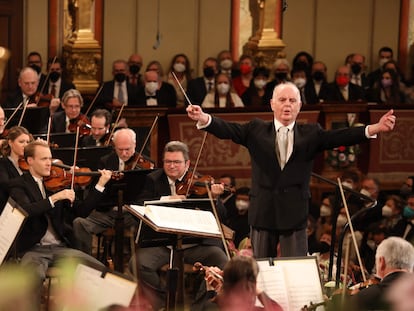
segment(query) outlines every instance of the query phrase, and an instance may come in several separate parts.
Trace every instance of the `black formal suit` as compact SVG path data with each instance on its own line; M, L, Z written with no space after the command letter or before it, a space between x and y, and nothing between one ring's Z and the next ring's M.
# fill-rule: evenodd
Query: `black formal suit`
M187 91L188 96L191 101L192 105L193 104L201 105L208 91L206 87L205 78L202 76L191 80L188 82ZM211 80L212 84L212 88L214 85L214 80L215 79Z
M345 98L344 98L338 85L334 82L328 84L322 87L319 94L319 98L325 101L342 102L346 102ZM357 101L363 101L367 98L365 98L364 90L359 86L349 82L348 87L348 102Z
M71 89L76 89L75 85L71 82L65 80L61 80L60 88L58 96L60 98L62 98L64 93L67 91ZM49 91L50 81L48 81L45 86L43 93L48 93Z
M51 129L52 134L53 133L65 133L66 131L66 115L65 111L59 111L55 113L54 114L52 118Z
M18 253L21 254L27 251L32 247L39 243L47 230L48 222L46 215L49 216L53 227L58 236L67 246L71 246L73 239L70 224L74 217L87 217L104 195L95 189L91 190L88 196L83 202L75 201L71 208L69 201L60 201L56 202L53 208L48 198L43 199L40 189L30 173L24 173L23 175L11 180L9 189L11 197L28 213L28 217L19 235L18 235L16 244ZM52 194L48 191L46 191L48 197Z
M102 89L96 100L96 106L97 108L101 108L112 109L112 103L114 96L115 80L110 80L112 81L108 81L104 82ZM128 97L128 106L136 106L136 102L137 98L136 93L136 87L132 86L128 81L126 85Z
M156 91L155 95L157 102L157 106L166 107L176 107L177 103L176 91L172 85L166 82L162 82L160 89ZM141 107L147 107L147 96L145 90L145 86L138 87L137 95L137 99L136 106Z
M311 79L306 83L305 88L306 103L309 104L316 104L320 102L320 92L328 83L325 81L323 81L319 90L319 94L316 94L315 85L313 80Z
M391 230L391 235L396 236L403 237L406 231L407 229L408 231L405 237L405 240L409 241L410 243L414 243L414 224L408 219L404 217L403 218L399 220Z
M15 92L8 96L5 102L2 106L2 108L15 108L19 106L19 104L23 102L23 95L21 90L19 87L19 89L15 91Z
M3 209L9 197L9 192L8 188L10 180L12 179L20 176L19 172L17 170L11 161L6 157L4 158L0 158L0 214Z
M319 124L294 124L294 141L292 153L282 171L275 151L275 139L276 135L274 123L256 119L244 124L231 123L212 116L212 123L204 129L221 139L229 139L248 148L251 157L252 175L252 185L250 195L249 224L255 228L270 230L293 230L304 229L307 223L308 203L310 197L309 184L314 158L320 152L327 149L331 149L340 145L353 145L366 140L364 127L349 128L329 131L323 130Z

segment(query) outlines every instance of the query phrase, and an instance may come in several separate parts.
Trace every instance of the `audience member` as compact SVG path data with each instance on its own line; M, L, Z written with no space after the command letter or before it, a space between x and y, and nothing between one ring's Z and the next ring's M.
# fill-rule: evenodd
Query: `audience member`
M365 93L368 90L369 86L368 80L365 73L365 69L366 67L365 62L365 58L362 54L354 53L351 58L349 63L351 71L351 77L350 82L354 83L356 85L361 86Z
M289 62L284 58L278 58L273 65L273 73L274 79L271 81L267 83L265 91L264 100L265 103L269 103L272 97L274 88L279 84L288 81L290 81L290 70L291 70Z
M240 74L238 70L234 68L234 66L231 52L227 50L223 50L218 53L217 58L218 63L219 67L219 72L222 73L227 74L231 79L235 77Z
M302 104L306 104L311 103L310 93L312 92L311 86L312 85L308 84L308 80L309 74L307 74L304 68L297 67L292 69L291 73L292 81L298 88L300 92Z
M176 92L171 84L162 82L157 70L149 70L144 73L144 85L140 87L137 92L137 100L136 102L137 106L146 107L154 106L167 107L176 107L177 103Z
M190 62L188 58L185 54L176 54L172 59L170 67L168 71L167 82L171 84L175 89L176 93L177 103L176 102L177 107L182 107L186 106L186 102L184 94L181 89L180 86L187 92L187 87L190 80L192 79ZM174 78L173 73L174 73L178 80L178 81Z
M379 76L379 80L375 83L371 89L368 94L368 100L372 102L381 103L389 105L396 105L400 104L405 103L405 97L404 93L400 89L400 83L399 78L397 72L392 69L384 69Z
M408 205L404 206L402 214L403 218L399 220L395 226L391 230L391 235L399 236L408 241L412 244L414 244L414 195L412 194L407 197L407 204Z
M400 195L403 199L407 199L407 198L410 194L414 194L414 176L408 176L407 178L402 185L400 189Z
M31 51L27 56L26 62L27 60L26 66L30 67L38 74L39 82L38 86L36 91L40 91L40 89L43 85L45 80L46 80L46 75L42 73L43 64L41 55L40 53L36 51Z
M377 69L370 72L367 77L369 88L372 88L374 84L375 83L379 80L381 72L382 72L383 66L387 61L393 60L393 51L390 47L386 46L379 48L378 55L378 67Z
M313 57L308 53L304 51L302 51L297 53L293 59L292 64L292 68L295 69L301 69L305 71L306 77L310 77L311 71L313 64Z
M263 67L256 67L253 72L253 78L248 89L244 92L241 98L245 106L260 107L265 105L269 106L269 103L264 102L264 98L266 86L269 80L270 72L267 68Z
M389 195L386 199L385 203L381 209L381 214L382 218L381 223L384 225L387 232L390 232L402 218L402 214L404 207L405 202L400 196L396 195Z
M239 247L239 243L245 238L249 236L250 228L248 222L248 211L250 199L249 198L249 193L250 189L247 187L241 187L236 190L235 195L235 206L238 213L227 218L227 223L230 228L235 231L234 243L237 248Z
M209 57L204 60L203 65L203 76L194 79L189 81L187 91L188 96L192 104L196 104L200 105L203 101L206 95L211 92L214 92L215 81L215 77L218 72L218 67L216 58Z
M143 60L141 55L135 53L135 54L130 55L129 59L128 60L128 81L130 85L136 88L137 88L142 85L142 78L140 73L139 73L141 68L143 64Z
M207 108L212 108L217 107L221 108L225 108L244 107L243 103L239 96L234 91L231 84L231 81L228 75L224 74L218 74L215 80L215 89L214 93L207 94L202 103L202 107Z
M253 71L255 67L255 65L253 59L250 55L241 55L239 59L238 66L239 66L240 74L239 76L233 78L232 81L233 86L238 96L239 96L240 98L250 85L250 83L253 77Z

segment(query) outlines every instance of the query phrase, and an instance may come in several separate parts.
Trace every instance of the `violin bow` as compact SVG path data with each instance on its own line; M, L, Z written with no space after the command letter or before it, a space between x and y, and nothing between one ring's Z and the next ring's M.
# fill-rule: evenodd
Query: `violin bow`
M109 136L106 141L105 140L104 146L108 146L112 138L115 131L115 128L119 121L124 108L126 105L126 103L123 103L121 107L118 115L114 123L113 127Z
M18 126L21 126L25 113L27 109L27 106L29 102L29 97L27 97L26 102L23 106L23 110L18 123Z
M48 120L47 136L47 144L50 145L50 140L51 126L51 122L52 118L50 116Z
M39 96L36 101L36 104L37 106L40 100L40 94L43 94L43 92L47 82L48 82L51 72L51 68L55 63L57 59L57 56L54 56L53 60L50 66L45 79L39 91ZM54 97L54 94L53 95Z
M22 101L16 108L11 115L7 120L4 125L4 128L8 127L7 126L16 114L20 108L21 108L24 103L24 101Z
M76 165L78 152L79 134L79 127L77 127L76 136L75 145L74 154L72 170L71 188L72 191L74 188L75 173L75 169Z
M85 113L86 117L88 115L92 107L95 103L95 102L97 99L97 98L100 94L103 88L103 82L102 84L95 95L95 96L92 101Z
M155 117L149 132L147 135L145 140L138 154L138 156L134 162L132 166L132 169L134 169L138 162L148 141L154 129L159 117L159 114L157 114L156 117Z
M351 219L349 211L347 204L342 186L341 179L337 177L337 183L338 181L339 188L341 195L342 200L345 210L352 238L359 265L361 270L361 274L363 279L363 283L367 281L364 268L362 262L358 246L355 235L355 233Z
M199 160L204 146L208 133L209 132L204 132L204 134L202 142L200 147L199 150L196 161L194 165L193 173L190 178L187 189L186 196L187 197L188 197L190 189L191 186L193 181L196 170L198 166Z

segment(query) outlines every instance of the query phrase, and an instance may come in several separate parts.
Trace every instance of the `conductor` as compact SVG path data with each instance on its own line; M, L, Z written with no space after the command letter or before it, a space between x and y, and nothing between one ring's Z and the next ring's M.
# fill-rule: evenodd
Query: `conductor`
M281 256L305 256L307 252L306 222L308 213L308 203L310 196L309 185L314 159L319 152L337 147L341 145L352 145L360 143L370 138L375 138L378 133L391 131L394 127L396 119L392 109L383 115L377 123L366 126L329 130L323 130L319 124L297 124L296 119L301 108L300 93L296 86L291 83L284 83L276 86L270 103L274 116L273 122L266 122L256 118L244 124L231 123L206 113L199 106L191 105L186 108L189 117L197 122L197 128L205 130L221 139L229 139L246 147L250 153L252 169L252 185L250 195L249 222L253 253L256 258L273 257L277 255L277 246L280 242Z

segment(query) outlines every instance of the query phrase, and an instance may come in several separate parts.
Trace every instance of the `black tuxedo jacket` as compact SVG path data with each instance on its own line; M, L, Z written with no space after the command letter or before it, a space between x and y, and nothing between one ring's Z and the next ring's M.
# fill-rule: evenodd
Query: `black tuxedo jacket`
M252 184L250 196L249 219L249 225L260 229L275 230L295 230L305 228L308 212L308 203L310 196L309 185L313 164L313 160L318 153L326 149L330 149L342 145L353 145L366 140L365 127L357 127L326 131L321 128L319 124L294 124L294 138L293 151L283 170L280 168L275 149L275 140L276 136L274 122L266 122L257 118L245 124L227 122L219 118L212 117L212 123L204 129L221 139L230 139L234 142L245 146L249 151L251 159L252 173Z
M7 97L6 101L5 102L2 106L4 108L15 108L23 101L23 97L21 89L19 87L19 89Z
M61 80L61 83L59 93L59 98L62 98L64 93L70 89L76 89L75 85L71 82L65 81L66 80ZM48 93L50 81L49 80L46 84L44 89L44 93Z
M176 107L177 101L176 92L173 86L170 84L166 82L162 82L160 89L156 91L156 95L155 95L157 100L158 106L163 107ZM145 92L145 86L142 86L138 88L137 95L137 99L136 106L143 107L147 107L147 98Z
M336 83L332 82L327 84L328 85L322 87L319 94L319 98L325 101L346 102L342 94L340 89ZM363 101L367 98L365 98L364 90L359 86L349 82L348 89L348 101L352 102L353 101Z
M59 112L55 112L52 118L51 128L51 132L54 133L65 133L66 131L66 116L65 111L57 111Z
M188 96L192 103L193 104L201 105L207 93L206 85L205 82L204 77L198 77L188 82L187 90Z
M306 104L315 104L319 103L319 102L320 96L319 98L320 93L318 94L316 94L315 85L313 80L311 79L306 83L305 88ZM325 80L321 85L320 91L328 84Z
M30 173L24 173L23 175L11 180L9 188L10 196L28 213L28 217L16 241L17 250L20 255L27 251L39 242L46 232L48 225L47 215L49 216L53 227L61 240L67 244L67 246L71 246L73 239L71 228L72 220L76 217L87 217L104 195L95 189L91 189L86 199L83 202L75 201L72 207L68 201L62 201L56 202L54 207L52 207L48 198L44 199L38 186ZM47 191L47 197L53 193Z
M104 82L102 90L96 100L96 104L97 108L101 108L112 109L112 102L114 97L114 93L115 81L111 80L112 81L108 81ZM136 87L132 86L129 82L127 82L128 104L128 106L136 106L136 98L137 100L136 91Z
M10 180L12 179L20 176L19 172L17 170L11 161L6 157L7 158L0 158L0 214L3 209L9 197L9 193L8 188Z

